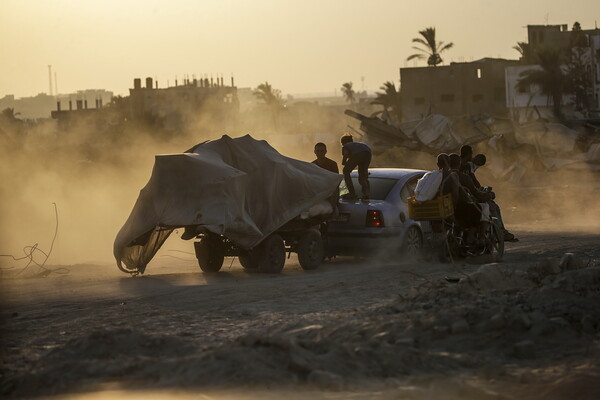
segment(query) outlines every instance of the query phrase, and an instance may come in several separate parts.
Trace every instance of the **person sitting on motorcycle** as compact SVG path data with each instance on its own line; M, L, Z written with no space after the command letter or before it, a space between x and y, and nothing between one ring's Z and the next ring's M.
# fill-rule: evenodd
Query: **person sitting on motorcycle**
M457 204L455 210L455 216L458 223L464 228L468 229L467 239L471 242L478 230L480 239L482 238L487 228L489 221L489 207L487 203L491 198L490 193L485 192L476 188L468 175L459 172L461 165L461 157L454 153L449 156L451 170L457 175L460 186Z
M442 195L451 194L453 202L453 206L455 209L457 204L459 192L460 185L457 174L451 171L449 157L449 155L445 153L440 153L437 157L437 164L438 168L442 171L442 181L440 185L440 194Z
M469 167L468 174L471 178L475 186L490 193L491 198L488 202L490 209L490 214L497 219L504 236L504 241L518 241L514 234L513 234L506 229L502 217L500 207L494 200L496 196L491 187L483 188L475 176L475 171L480 167L486 165L486 156L483 154L476 154L468 164Z
M451 154L449 157L452 170L458 173L459 183L460 181L461 186L465 187L472 196L478 201L484 203L491 199L491 194L483 190L479 187L475 186L474 182L468 174L464 173L459 173L459 169L461 166L461 160L459 154Z
M463 145L460 149L460 155L461 163L459 168L460 172L467 172L469 169L469 165L472 161L473 155L473 150L472 146L468 145Z

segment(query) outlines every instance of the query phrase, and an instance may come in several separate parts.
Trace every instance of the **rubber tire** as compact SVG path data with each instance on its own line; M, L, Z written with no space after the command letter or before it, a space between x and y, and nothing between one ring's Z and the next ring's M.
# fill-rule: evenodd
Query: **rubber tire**
M448 251L448 247L445 241L441 244L441 245L438 250L438 258L439 262L443 263L447 263L451 261L450 258Z
M222 267L224 260L224 245L220 237L215 235L205 235L200 241L195 243L196 258L197 257L199 266L203 272L210 273L218 272Z
M257 259L255 255L252 251L246 251L248 252L244 252L244 254L240 254L238 257L240 263L245 270L252 271L256 271L258 268L258 263Z
M491 239L486 238L486 242L490 242L495 245L491 252L493 256L493 262L501 262L504 254L504 238L503 233L497 222L491 220Z
M268 273L279 273L282 271L285 261L285 245L283 240L279 234L272 234L266 238L255 248L259 272Z
M320 232L315 229L310 229L301 233L297 245L297 253L300 266L305 270L313 270L319 268L324 256L324 251L322 238Z
M454 260L458 260L464 257L460 253L459 247L456 243L456 239L450 229L448 229L443 233L441 245L439 249L438 256L439 261L443 263L453 262Z
M411 226L406 233L404 238L404 242L402 247L404 256L413 257L417 259L422 256L423 246L423 236L420 230L417 226Z

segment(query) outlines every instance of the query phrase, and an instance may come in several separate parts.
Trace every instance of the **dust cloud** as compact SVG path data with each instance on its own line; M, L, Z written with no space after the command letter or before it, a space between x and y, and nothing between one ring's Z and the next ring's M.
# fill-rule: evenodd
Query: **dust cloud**
M1 253L22 256L24 247L36 244L46 253L52 248L49 264L112 262L112 248L114 237L130 213L139 191L149 179L156 154L181 152L202 141L219 138L225 133L233 137L250 134L257 139L264 139L284 155L312 162L314 142L327 143L329 157L340 163L339 137L355 120L343 115L343 106L328 109L312 104L297 107L291 106L274 115L270 109L258 107L241 112L236 118L216 118L208 113L188 118L186 125L175 131L168 131L146 122L135 123L124 119L113 109L107 108L108 117L82 119L63 124L55 120L3 122L1 126L2 180L1 196L3 200L2 225L0 229ZM600 181L598 171L532 171L518 182L498 181L485 166L477 172L483 185L493 186L507 226L516 225L522 228L531 223L542 224L547 230L600 230ZM399 167L433 169L436 159L431 155L394 147L375 153L372 167ZM0 264L15 266L13 259L2 257ZM35 258L41 262L46 257L38 251ZM58 232L53 247L52 242L58 221ZM59 211L56 218L53 202Z
M516 178L499 177L494 175L492 167L486 165L476 170L476 175L482 186L491 186L496 195L495 201L500 205L504 222L508 227L515 226L522 230L542 230L547 232L576 231L595 233L600 232L600 169L587 168L547 170L540 166L529 169L523 175ZM393 147L373 156L372 167L398 167L431 170L436 168L434 156L423 152L416 152L400 147ZM483 153L488 155L488 164L493 156L488 153L484 143L474 147L474 154ZM530 155L531 160L537 157L535 153Z
M155 155L182 152L203 141L220 138L224 133L234 137L250 134L257 139L264 139L284 155L309 161L314 160L313 145L318 141L328 142L331 147L329 156L336 157L339 152L338 138L342 128L331 126L331 118L322 124L323 131L336 132L332 134L298 133L294 126L306 129L295 121L296 115L285 115L279 119L276 131L268 112L244 112L235 120L216 121L208 116L190 118L186 125L175 131L166 131L150 124L128 122L110 115L103 119L91 117L63 124L55 120L25 121L0 121L0 151L2 155L2 168L0 174L3 184L0 191L3 200L0 253L21 258L35 244L46 253L52 249L48 264L59 265L79 263L104 263L113 261L112 250L114 238L131 211L139 193L150 177ZM1 257L0 262L4 267L21 265L8 257ZM34 254L37 262L43 262L46 256L37 250ZM52 242L58 222L56 240ZM58 212L58 218L55 214L54 203ZM114 112L107 108L107 113Z

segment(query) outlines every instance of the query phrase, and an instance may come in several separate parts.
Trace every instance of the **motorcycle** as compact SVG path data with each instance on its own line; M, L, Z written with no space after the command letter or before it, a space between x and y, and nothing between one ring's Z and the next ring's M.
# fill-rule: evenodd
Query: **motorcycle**
M468 228L460 225L455 218L453 208L451 195L438 196L435 200L419 202L413 197L408 199L409 217L414 220L430 222L433 233L441 236L441 240L438 257L441 262L446 262L461 258L487 256L491 262L500 262L504 254L504 236L497 217L489 216L485 226ZM492 187L484 189L493 197Z
M444 229L442 233L443 237L439 252L439 259L442 263L457 259L475 257L489 257L489 262L501 262L504 254L504 241L503 234L496 217L491 217L482 233L479 229L461 227L456 221L448 222L443 222Z

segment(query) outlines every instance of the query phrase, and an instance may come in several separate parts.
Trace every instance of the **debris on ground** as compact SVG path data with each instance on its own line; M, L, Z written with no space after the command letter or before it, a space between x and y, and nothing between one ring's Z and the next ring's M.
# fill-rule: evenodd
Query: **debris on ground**
M470 274L465 274L456 284L445 281L420 285L392 300L366 307L318 324L292 323L271 331L257 330L240 336L231 342L206 348L184 337L142 334L133 328L93 331L50 350L39 359L35 367L5 381L2 387L3 395L25 396L47 392L46 387L58 392L93 382L115 380L127 387L233 387L241 385L269 386L303 384L330 391L351 390L367 382L377 381L406 388L405 382L425 376L437 376L436 381L449 379L460 371L517 385L541 383L535 372L578 355L578 363L596 359L600 334L600 263L596 260L587 260L568 252L559 259L543 259L532 265L509 264L487 264ZM581 373L600 377L600 367L596 361Z

